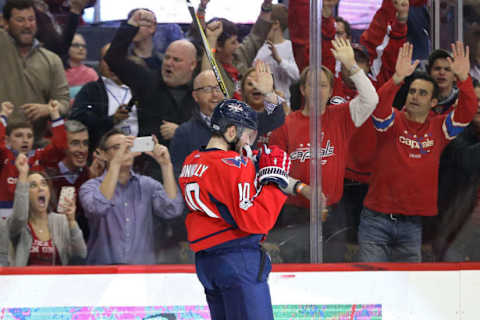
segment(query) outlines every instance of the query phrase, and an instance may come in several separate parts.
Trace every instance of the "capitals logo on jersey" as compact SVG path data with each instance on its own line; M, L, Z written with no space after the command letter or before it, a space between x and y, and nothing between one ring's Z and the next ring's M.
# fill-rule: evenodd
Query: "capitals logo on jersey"
M249 160L245 157L241 156L237 156L233 158L223 158L222 161L226 164L230 166L235 166L233 167L241 168L243 164L246 168L248 161Z
M399 142L404 145L408 146L411 152L410 155L411 158L420 158L424 155L431 152L434 145L434 141L431 133L427 133L422 136L418 136L414 134L412 134L405 130L403 135L399 135Z
M311 159L311 146L308 142L307 145L301 144L290 154L290 159L293 161L297 160L303 163L304 162ZM331 157L335 155L335 148L332 144L330 139L328 139L325 146L321 148L318 152L319 156L322 165L326 165L328 160L327 158ZM322 140L324 134L322 132Z
M307 143L306 146L304 144L300 144L290 155L290 159L293 161L298 160L303 163L304 162L307 160L310 160L310 143Z

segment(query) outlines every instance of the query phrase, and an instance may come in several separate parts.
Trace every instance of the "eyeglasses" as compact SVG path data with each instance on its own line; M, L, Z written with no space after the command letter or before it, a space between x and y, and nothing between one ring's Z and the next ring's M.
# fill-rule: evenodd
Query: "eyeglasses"
M71 47L76 48L82 48L86 49L87 48L86 44L77 43L73 43L72 42Z
M81 140L72 140L69 144L74 147L87 146L88 148L89 142L88 140L79 141Z
M218 86L207 86L194 89L193 91L202 91L203 93L212 94L214 91L218 93L221 93L222 91L220 87L220 86L216 85Z

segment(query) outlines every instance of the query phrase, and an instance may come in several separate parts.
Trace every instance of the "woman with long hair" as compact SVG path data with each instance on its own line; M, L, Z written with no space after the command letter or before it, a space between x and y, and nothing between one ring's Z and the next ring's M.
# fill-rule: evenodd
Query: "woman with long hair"
M42 172L29 172L27 157L23 154L18 154L15 164L19 172L15 193L13 213L7 221L9 236L15 250L12 262L12 266L43 265L67 265L72 257L85 258L87 252L82 233L75 219L76 204L74 200L65 199L64 213L60 214L53 212L52 199L53 192L46 175Z

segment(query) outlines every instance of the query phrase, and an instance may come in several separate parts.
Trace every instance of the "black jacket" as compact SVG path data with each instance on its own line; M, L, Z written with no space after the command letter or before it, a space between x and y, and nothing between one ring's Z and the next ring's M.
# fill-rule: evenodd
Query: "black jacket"
M436 226L433 246L438 260L441 260L449 244L455 237L462 227L469 219L476 204L478 191L480 186L480 140L473 125L470 125L455 139L446 147L441 156L439 170L439 186L438 203L439 211L437 228Z
M114 125L113 120L113 116L108 116L108 109L109 105L108 96L104 83L101 77L97 81L86 83L76 96L71 112L70 119L77 120L81 122L87 126L89 132L90 150L96 147L100 139L108 130L112 129Z
M108 64L113 72L119 77L121 81L130 87L138 102L137 106L139 125L139 136L155 134L159 139L160 143L168 146L169 142L163 139L160 134L160 126L164 120L180 124L190 119L193 115L193 111L198 107L192 96L192 81L185 85L174 88L180 91L184 91L184 95L182 101L178 104L171 93L169 88L165 83L162 78L160 70L152 70L147 67L142 66L128 59L128 47L139 29L124 23L123 23L117 32L105 57L105 60Z
M192 152L207 144L212 135L211 129L207 125L205 121L201 117L199 112L195 111L193 117L188 121L179 126L176 130L170 146L171 157L174 168L174 172L176 177L180 175L184 160ZM258 113L258 135L260 136L268 133L283 125L285 118L285 114L283 109L280 105L270 114L264 111L265 112Z

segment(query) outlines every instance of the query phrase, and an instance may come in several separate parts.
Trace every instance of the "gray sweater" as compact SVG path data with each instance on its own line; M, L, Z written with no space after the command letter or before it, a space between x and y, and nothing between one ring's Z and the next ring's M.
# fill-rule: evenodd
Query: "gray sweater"
M7 220L7 224L9 236L15 251L12 261L12 266L26 266L28 262L33 239L31 232L27 226L29 213L29 187L28 183L18 182L16 187L14 200L13 213ZM68 221L65 215L51 212L48 216L48 226L54 246L57 248L62 265L67 265L71 257L78 257L85 258L87 254L86 244L84 243L82 232L77 224L74 228L70 228Z

